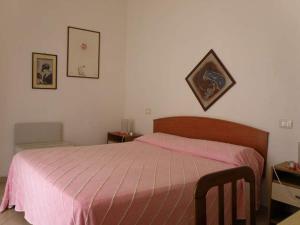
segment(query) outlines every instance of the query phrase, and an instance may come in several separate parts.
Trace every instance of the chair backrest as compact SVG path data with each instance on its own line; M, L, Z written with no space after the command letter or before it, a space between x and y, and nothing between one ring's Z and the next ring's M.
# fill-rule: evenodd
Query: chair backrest
M196 193L195 192L196 225L207 225L206 208L206 195L209 190L213 187L218 186L218 201L219 205L218 207L219 225L224 225L224 185L231 182L232 210L232 225L238 224L237 215L237 181L243 179L250 184L250 225L256 225L255 212L255 177L253 172L251 168L244 166L240 167L209 174L200 178L197 184Z
M15 145L22 144L36 143L45 142L57 142L62 141L63 137L63 124L59 122L35 122L31 123L19 123L15 124L14 135L15 141Z

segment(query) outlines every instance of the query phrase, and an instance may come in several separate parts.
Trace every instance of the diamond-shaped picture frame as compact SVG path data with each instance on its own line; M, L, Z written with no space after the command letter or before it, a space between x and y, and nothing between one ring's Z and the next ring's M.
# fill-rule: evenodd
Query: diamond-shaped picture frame
M206 111L220 98L232 87L236 84L234 79L226 68L212 48L190 73L186 78L186 80L193 92L196 97L204 110Z

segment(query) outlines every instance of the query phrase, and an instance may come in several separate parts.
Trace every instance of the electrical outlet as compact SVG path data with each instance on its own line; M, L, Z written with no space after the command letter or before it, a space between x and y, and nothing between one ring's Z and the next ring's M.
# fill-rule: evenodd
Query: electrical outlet
M288 120L287 123L287 128L292 129L293 127L293 121L292 120Z
M151 115L152 111L151 108L146 108L145 111L145 115Z
M291 129L293 128L293 120L280 120L279 125L280 128Z

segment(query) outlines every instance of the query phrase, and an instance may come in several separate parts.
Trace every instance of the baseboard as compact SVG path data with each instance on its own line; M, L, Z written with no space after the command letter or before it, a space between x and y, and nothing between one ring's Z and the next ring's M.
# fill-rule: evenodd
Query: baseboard
M0 183L6 183L7 179L7 177L0 177Z

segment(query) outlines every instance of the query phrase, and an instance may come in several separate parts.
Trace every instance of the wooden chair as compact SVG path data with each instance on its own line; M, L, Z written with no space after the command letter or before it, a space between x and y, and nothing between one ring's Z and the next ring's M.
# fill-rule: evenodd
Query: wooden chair
M251 168L244 166L245 167L240 167L209 174L203 177L198 181L195 196L196 221L196 225L207 225L206 208L206 195L209 190L213 187L218 186L218 202L219 204L218 209L219 225L224 225L224 185L228 183L232 184L231 188L232 198L232 225L246 224L246 220L237 220L237 193L236 186L238 180L243 179L250 184L250 225L256 225L255 212L255 177L253 172Z

